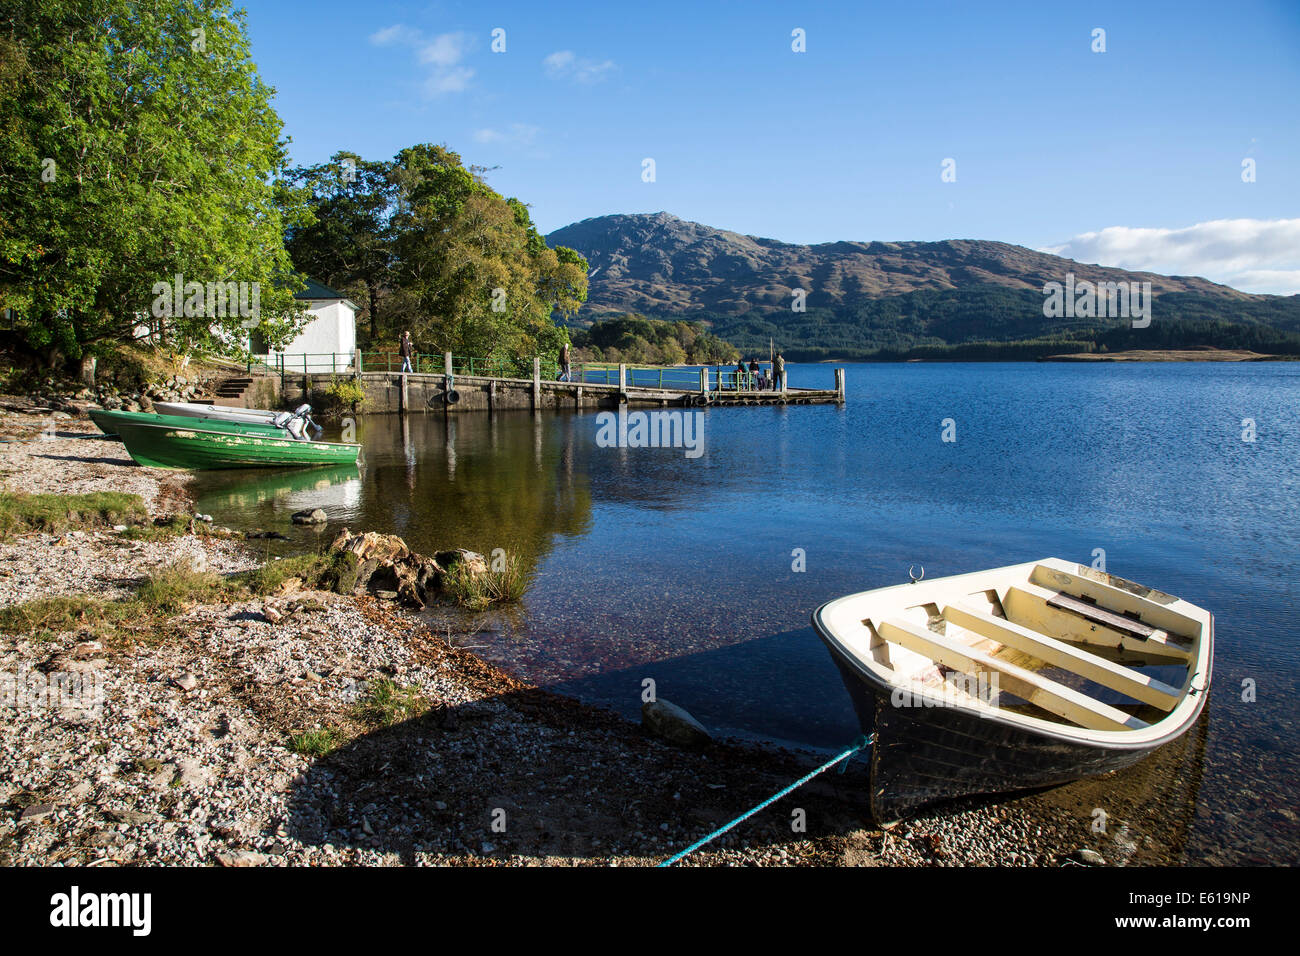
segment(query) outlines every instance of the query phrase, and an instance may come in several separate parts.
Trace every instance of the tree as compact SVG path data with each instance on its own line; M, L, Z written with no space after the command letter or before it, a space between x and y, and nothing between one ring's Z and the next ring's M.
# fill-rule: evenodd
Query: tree
M533 355L555 353L568 334L554 323L553 314L572 315L587 297L586 260L568 248L550 249L531 221L525 203L500 196L462 163L458 155L442 146L422 144L400 151L392 174L399 191L393 223L396 284L410 292L419 303L419 320L413 330L418 341L431 351L451 350L478 356L518 361Z
M370 341L377 342L381 334L380 302L389 288L394 259L391 221L398 194L392 161L366 161L353 152L342 151L334 155L329 163L293 169L287 179L306 190L314 221L289 230L285 245L297 269L333 287L358 285L364 289Z
M255 291L261 333L272 343L284 341L297 327L290 262L283 247L284 227L303 212L297 196L274 181L286 161L280 121L269 103L273 91L262 82L250 57L244 16L218 0L156 0L145 5L122 0L8 0L0 12L0 125L7 143L0 155L0 307L14 309L18 342L55 364L61 357L78 358L110 339L127 340L161 301L156 284L181 280L209 290L196 299L203 309L166 317L166 334L185 345L228 341L251 328L250 316L211 312L212 289L243 282ZM186 305L196 301L187 288Z

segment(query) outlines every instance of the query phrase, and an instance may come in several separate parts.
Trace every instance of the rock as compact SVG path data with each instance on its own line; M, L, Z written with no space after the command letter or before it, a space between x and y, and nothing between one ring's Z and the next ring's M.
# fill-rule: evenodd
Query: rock
M251 540L277 540L286 541L290 539L287 536L279 532L257 530L245 533L245 538Z
M107 818L116 822L129 825L139 825L153 823L160 819L157 814L129 809L121 809L119 810L108 810L103 813Z
M1078 861L1088 865L1096 866L1105 865L1105 858L1099 853L1093 850L1086 848L1077 848L1072 855Z
M268 606L263 608L262 615L265 620L273 624L279 623L283 619L283 615L280 611L273 607Z
M268 858L263 854L246 850L239 850L234 852L218 853L216 859L223 867L253 867L265 865Z
M199 682L195 675L191 673L186 673L176 679L175 684L187 693L195 690L198 686Z
M471 575L476 575L488 573L489 568L486 560L483 555L464 549L456 549L436 552L434 556L434 561L443 568L449 570L459 565L464 564Z
M21 812L19 819L22 822L35 822L45 818L54 812L55 808L53 804L43 803L30 805Z
M299 511L292 514L292 523L299 525L314 525L327 523L328 517L325 511L319 508Z
M691 715L684 709L662 698L642 703L642 725L652 734L671 743L690 748L702 747L711 742L711 737L707 730Z
M128 530L128 525L116 525L112 527L114 531L119 533L124 532Z

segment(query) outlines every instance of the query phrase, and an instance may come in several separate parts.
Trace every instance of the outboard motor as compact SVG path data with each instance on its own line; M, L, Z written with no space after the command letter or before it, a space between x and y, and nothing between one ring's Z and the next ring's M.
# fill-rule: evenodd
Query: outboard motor
M306 424L305 419L299 416L293 416L285 427L291 436L296 440L304 440L304 433Z

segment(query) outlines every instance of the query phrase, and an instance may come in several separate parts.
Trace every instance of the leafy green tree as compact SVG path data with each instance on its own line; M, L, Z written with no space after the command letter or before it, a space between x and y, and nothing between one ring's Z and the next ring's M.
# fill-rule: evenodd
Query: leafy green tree
M280 121L270 105L272 90L262 82L250 57L244 15L219 0L7 0L0 9L0 126L6 137L0 155L0 307L12 309L17 342L52 363L81 356L109 340L128 340L159 300L155 285L182 274L185 283L257 283L262 335L280 343L296 329L289 260L283 246L284 227L303 211L297 197L274 180L286 161ZM245 316L181 315L166 319L166 334L187 346L246 334Z
M554 355L568 334L554 323L553 314L572 315L587 297L586 259L569 248L550 249L534 226L524 203L498 195L473 171L464 167L458 155L442 146L423 144L402 150L396 159L393 177L400 191L393 223L396 282L419 301L419 320L412 329L418 345L429 351L450 350L472 355L518 361L534 355Z
M381 322L380 304L389 292L394 261L391 222L398 195L393 161L366 161L353 152L340 151L327 163L293 169L287 180L308 192L312 221L290 229L285 244L298 270L336 288L357 287L364 289L365 315L371 343L377 342L383 332L393 333L392 322Z

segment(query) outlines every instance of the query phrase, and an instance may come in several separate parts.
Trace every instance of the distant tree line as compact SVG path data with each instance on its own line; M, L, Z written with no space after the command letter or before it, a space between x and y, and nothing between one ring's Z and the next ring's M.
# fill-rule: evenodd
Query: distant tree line
M658 365L731 363L739 356L736 348L711 333L699 322L694 321L653 319L634 313L593 319L589 326L571 330L574 361L598 361Z
M840 308L810 308L806 313L752 311L738 315L694 311L682 317L700 323L744 352L766 352L770 339L783 349L786 359L806 361L829 359L892 359L938 357L1026 359L1069 351L1197 348L1247 349L1274 354L1295 354L1300 337L1300 296L1234 300L1189 293L1155 294L1149 327L1133 330L1130 320L1092 317L1048 318L1043 315L1043 296L1039 291L982 285L950 290L923 290L883 299L861 300Z

